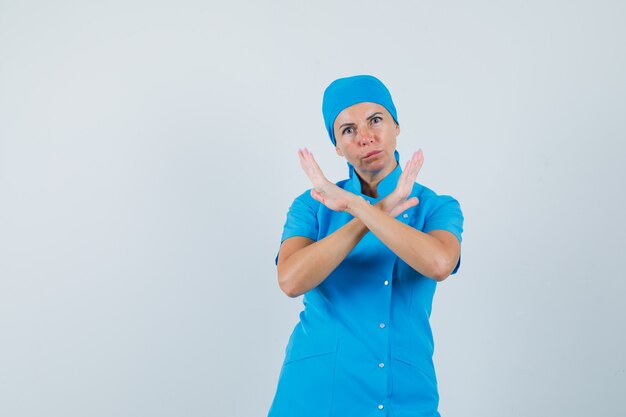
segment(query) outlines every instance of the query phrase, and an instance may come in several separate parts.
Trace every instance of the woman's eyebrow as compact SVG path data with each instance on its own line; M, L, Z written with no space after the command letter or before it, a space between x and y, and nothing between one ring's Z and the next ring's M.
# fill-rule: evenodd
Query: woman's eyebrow
M375 117L379 115L381 116L384 114L381 112L376 112L366 118L368 121ZM343 128L345 126L352 126L356 125L355 123L351 122L347 123L344 123L339 126L339 129Z
M367 118L366 120L369 120L378 115L381 115L382 117L382 112L376 112L374 113L368 117Z

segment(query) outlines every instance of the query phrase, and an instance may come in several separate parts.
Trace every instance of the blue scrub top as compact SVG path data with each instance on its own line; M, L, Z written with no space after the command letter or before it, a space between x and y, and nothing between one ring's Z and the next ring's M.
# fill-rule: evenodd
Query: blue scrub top
M369 231L336 269L319 285L303 295L304 308L288 342L275 396L268 417L343 417L392 416L396 417L439 416L437 382L432 359L434 347L429 320L437 281L422 275L400 259ZM447 230L461 240L463 217L458 201L449 196L439 195L416 182L410 195L419 197L419 204L398 216L397 220L425 233L435 230ZM317 241L334 232L353 218L350 214L331 210L312 198L308 190L295 199L288 212L281 240L296 236L302 236ZM338 186L362 197L374 204L394 190L402 171L399 165L378 184L379 199L362 194L360 180L351 169L349 179L338 182ZM452 274L458 271L459 261Z

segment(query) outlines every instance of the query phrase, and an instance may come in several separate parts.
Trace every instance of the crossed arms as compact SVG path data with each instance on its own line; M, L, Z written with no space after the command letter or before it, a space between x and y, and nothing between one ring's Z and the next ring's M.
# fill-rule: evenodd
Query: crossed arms
M371 231L374 235L401 259L418 272L437 281L442 281L450 275L457 263L460 253L460 245L458 239L450 232L443 230L435 230L425 233L415 229L395 219L401 213L418 204L417 197L408 198L423 161L422 151L416 152L406 166L399 179L395 190L373 206L361 197L339 187L326 178L310 152L305 149L299 151L300 164L313 185L311 196L332 210L349 212L354 218L333 233L318 241L299 236L288 238L282 243L279 253L277 266L278 280L281 290L291 297L296 297L319 285L341 263L367 232Z

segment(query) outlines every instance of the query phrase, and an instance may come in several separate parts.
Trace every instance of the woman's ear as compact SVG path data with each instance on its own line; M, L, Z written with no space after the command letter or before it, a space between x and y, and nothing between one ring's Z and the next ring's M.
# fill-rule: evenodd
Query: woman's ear
M342 156L340 157L344 157L344 155L340 148L336 145L335 148L337 155Z
M399 136L400 132L400 127L397 123L396 125L396 136Z

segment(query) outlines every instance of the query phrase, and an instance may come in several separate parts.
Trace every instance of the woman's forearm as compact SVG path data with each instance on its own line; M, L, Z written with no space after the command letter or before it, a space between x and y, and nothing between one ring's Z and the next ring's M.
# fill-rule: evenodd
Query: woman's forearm
M365 235L368 230L359 219L353 219L331 234L320 240L306 246L294 252L285 259L279 259L278 272L279 285L284 292L291 297L296 297L317 286L328 277ZM383 215L387 217L381 210L374 208Z
M447 277L457 261L450 250L447 250L441 241L434 237L413 228L389 216L372 206L360 196L355 196L351 199L349 212L377 237L393 252L415 270L426 276L439 281Z

